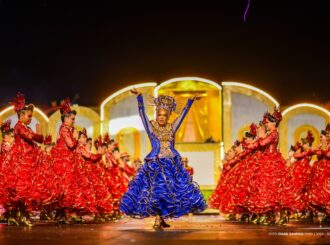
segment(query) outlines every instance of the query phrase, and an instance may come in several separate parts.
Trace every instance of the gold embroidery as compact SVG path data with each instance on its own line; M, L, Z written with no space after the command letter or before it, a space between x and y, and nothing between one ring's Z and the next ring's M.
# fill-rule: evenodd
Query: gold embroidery
M151 123L153 130L153 132L158 139L159 139L161 146L160 152L158 155L158 157L162 158L167 157L173 157L173 153L170 148L171 144L174 140L174 135L172 129L172 124L168 123L164 126L159 126L159 125L154 119Z

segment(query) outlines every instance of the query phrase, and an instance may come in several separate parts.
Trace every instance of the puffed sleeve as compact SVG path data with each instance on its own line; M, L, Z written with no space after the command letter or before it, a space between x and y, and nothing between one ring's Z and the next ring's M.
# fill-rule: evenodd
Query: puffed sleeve
M101 160L102 156L101 154L94 154L88 151L86 150L88 149L82 148L80 149L80 153L85 160L88 160L92 162L97 162Z
M72 132L68 129L70 128L64 127L62 129L62 135L66 144L68 148L73 149L77 146L78 141L74 138Z
M28 127L26 127L20 126L18 132L16 131L20 136L21 137L26 140L32 142L34 141L39 143L43 143L44 137L43 139L43 135L40 135L32 131L33 130Z
M174 121L172 125L173 132L176 132L178 130L187 114L189 111L189 110L193 103L193 100L189 99L188 100L186 106L184 107L180 114Z
M140 116L145 129L148 135L150 136L151 132L152 132L152 128L148 118L146 114L143 100L143 96L142 95L138 95L137 97L138 105L139 114Z

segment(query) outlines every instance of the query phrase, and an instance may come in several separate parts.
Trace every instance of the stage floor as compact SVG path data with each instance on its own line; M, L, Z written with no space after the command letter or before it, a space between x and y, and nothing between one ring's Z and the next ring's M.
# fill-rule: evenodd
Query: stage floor
M269 245L274 244L330 244L330 224L325 224L321 226L316 223L291 222L290 224L283 226L267 226L244 224L226 221L218 215L195 215L193 216L187 216L174 220L170 220L171 227L163 231L156 231L152 230L153 219L147 219L141 220L131 219L126 217L116 222L109 223L95 224L56 225L44 224L37 225L31 228L25 227L16 227L8 226L4 224L0 225L0 244L22 244L27 245L38 244L57 245L90 244L97 245L116 244L120 245L125 244L148 244L159 245L164 244L168 245L187 244L265 244Z

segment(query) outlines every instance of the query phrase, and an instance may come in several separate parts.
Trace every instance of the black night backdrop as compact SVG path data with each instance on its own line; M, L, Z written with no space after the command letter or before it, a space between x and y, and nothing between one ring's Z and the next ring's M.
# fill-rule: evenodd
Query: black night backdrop
M177 76L197 76L217 81L232 81L245 82L258 87L272 94L281 104L286 105L302 102L312 102L318 104L328 104L330 86L329 9L326 1L309 1L295 0L277 1L252 0L246 23L242 20L247 1L239 0L209 2L157 1L150 3L139 1L123 4L102 3L95 1L58 1L44 0L30 1L0 0L0 106L5 107L18 90L25 93L28 101L42 107L68 96L81 105L97 106L109 95L119 89L132 84L151 81L160 82Z

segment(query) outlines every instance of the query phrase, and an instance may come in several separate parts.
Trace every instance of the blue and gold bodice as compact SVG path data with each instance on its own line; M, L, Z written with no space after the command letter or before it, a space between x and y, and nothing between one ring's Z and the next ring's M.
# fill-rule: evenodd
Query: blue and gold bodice
M142 94L137 97L138 102L139 114L142 120L145 129L147 133L152 146L152 150L146 157L146 159L159 158L170 158L175 157L180 155L175 149L175 134L179 128L188 112L194 100L189 99L186 105L179 115L174 121L173 123L168 123L164 126L161 126L154 120L149 121L147 116L145 112L145 109Z

